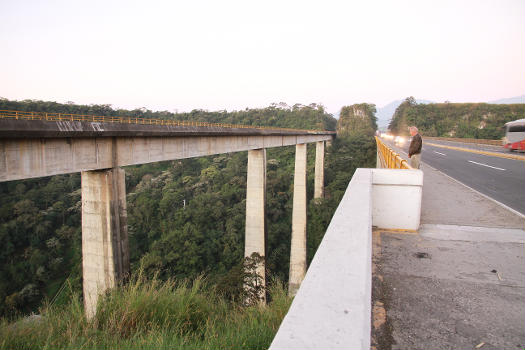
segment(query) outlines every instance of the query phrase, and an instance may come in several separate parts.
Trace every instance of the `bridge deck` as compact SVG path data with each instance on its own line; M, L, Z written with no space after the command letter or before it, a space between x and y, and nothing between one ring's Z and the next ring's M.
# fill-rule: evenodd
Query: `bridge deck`
M289 146L298 144L332 140L336 132L326 131L236 127L216 125L154 125L76 121L55 121L0 119L0 181L6 181L68 173L96 170L155 162L266 148Z

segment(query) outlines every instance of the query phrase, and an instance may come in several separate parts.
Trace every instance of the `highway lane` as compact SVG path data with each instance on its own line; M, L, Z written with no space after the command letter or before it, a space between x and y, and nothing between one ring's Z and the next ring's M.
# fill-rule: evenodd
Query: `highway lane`
M468 143L463 143L455 141L434 140L430 139L426 139L426 143L431 143L443 145L448 146L465 148L483 151L499 153L505 155L511 155L523 158L525 161L525 153L511 152L507 149L506 149L501 145L497 146L493 145L482 144Z
M442 172L468 186L525 215L525 162L519 160L511 159L431 146L426 144L423 138L423 143L422 162ZM403 146L405 158L408 148L408 143ZM392 146L392 142L388 143ZM461 146L457 144L453 146Z

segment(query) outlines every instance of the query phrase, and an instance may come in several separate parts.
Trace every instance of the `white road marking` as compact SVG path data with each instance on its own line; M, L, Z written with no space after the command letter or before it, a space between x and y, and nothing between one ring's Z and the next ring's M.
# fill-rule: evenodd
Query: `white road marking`
M440 152L434 151L433 152L441 155L446 156L446 154Z
M468 162L469 162L479 165L495 169L505 171L506 169L501 168L497 167L494 167L486 164L480 163L473 161L469 160Z

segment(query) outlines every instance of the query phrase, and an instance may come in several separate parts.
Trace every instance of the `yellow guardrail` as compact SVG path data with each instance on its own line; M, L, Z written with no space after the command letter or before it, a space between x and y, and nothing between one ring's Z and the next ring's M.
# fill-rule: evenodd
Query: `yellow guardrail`
M383 168L396 169L414 169L408 164L409 163L398 154L391 149L385 144L376 136L375 138L377 146L378 153L379 159Z
M0 110L0 118L8 119L27 120L62 121L100 122L107 123L118 123L133 124L154 125L177 126L193 126L212 127L235 128L265 129L269 130L292 131L297 131L309 133L326 132L323 130L312 130L285 128L261 126L230 124L213 123L193 121L179 121L159 119L152 119L132 117L115 117L75 114L36 112L17 111L5 110Z

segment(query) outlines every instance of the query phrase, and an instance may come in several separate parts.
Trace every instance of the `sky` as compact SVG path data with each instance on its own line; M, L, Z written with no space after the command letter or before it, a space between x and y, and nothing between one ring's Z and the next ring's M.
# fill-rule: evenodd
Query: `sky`
M162 110L183 112L198 109L230 111L268 106L272 103L302 104L321 103L329 113L338 113L342 106L358 103L374 103L378 107L409 96L440 102L483 102L525 94L525 0L367 0L350 1L266 0L262 1L210 0L173 1L91 0L0 0L0 97L15 100L31 99L82 104L111 104L114 108Z

